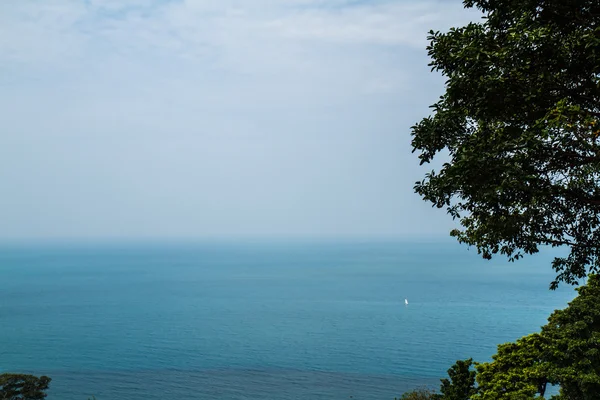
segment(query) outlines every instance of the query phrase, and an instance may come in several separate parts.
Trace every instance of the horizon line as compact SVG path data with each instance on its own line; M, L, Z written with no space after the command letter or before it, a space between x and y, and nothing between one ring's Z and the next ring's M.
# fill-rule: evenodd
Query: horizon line
M344 242L353 243L360 242L369 243L402 242L406 243L415 242L430 242L434 243L447 242L458 242L448 234L444 235L438 234L424 235L338 235L334 236L302 235L234 235L174 237L162 236L138 236L118 237L114 236L76 237L28 237L0 238L0 245L41 244L134 244L154 243L175 244L188 244L245 242L268 243L319 242L323 243L330 242Z

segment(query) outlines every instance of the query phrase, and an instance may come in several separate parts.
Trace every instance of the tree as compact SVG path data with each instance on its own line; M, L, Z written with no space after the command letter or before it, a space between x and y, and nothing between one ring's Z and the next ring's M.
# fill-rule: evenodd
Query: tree
M536 333L524 337L512 343L499 344L497 354L493 356L493 361L489 363L481 363L476 365L477 375L478 393L473 399L484 400L499 400L503 399L520 400L543 398L549 381L549 366L546 360L549 344L544 337Z
M39 400L43 399L47 396L45 392L48 389L51 378L46 376L36 377L31 375L19 374L0 374L0 400Z
M473 364L473 359L469 359L465 360L458 360L448 371L449 378L442 379L440 390L442 394L441 398L444 400L469 400L476 393L475 382L476 372L470 368Z
M560 395L551 398L558 400L598 400L600 392L600 276L592 274L589 278L587 284L577 289L578 295L565 309L556 311L550 316L546 325L542 327L541 332L526 336L513 343L500 344L492 362L476 364L477 393L467 399L480 400L523 400L543 398L549 384L560 386ZM460 371L458 375L464 377L469 370L466 364L457 363L449 372L454 384L465 379L455 379L456 371ZM443 383L442 391L444 400L455 399L446 396Z
M561 390L561 398L566 399L589 400L598 399L600 395L600 276L591 275L586 285L577 289L579 294L565 309L556 311L548 318L548 324L543 327L541 333L551 345L551 351L546 356L548 362L551 367L549 371L552 380L560 384Z
M433 107L433 114L412 127L412 145L422 164L429 163L437 157L450 157L442 167L429 173L415 185L415 192L459 220L462 227L450 233L462 243L475 246L487 260L500 252L512 261L539 251L540 246L565 246L569 251L567 256L554 258L553 265L557 275L550 288L556 288L560 281L575 284L588 273L600 270L600 2L593 0L464 0L465 7L476 7L486 15L482 22L451 29L445 33L430 31L428 51L432 61L430 66L447 78L445 93Z
M417 389L410 392L404 393L400 398L394 400L435 400L440 399L439 395L434 392L430 390L425 388L420 388L422 389Z

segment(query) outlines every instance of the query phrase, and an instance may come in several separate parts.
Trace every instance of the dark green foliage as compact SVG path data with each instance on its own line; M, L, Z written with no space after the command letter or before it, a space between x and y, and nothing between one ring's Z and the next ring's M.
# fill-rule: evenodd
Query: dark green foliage
M450 156L441 169L427 174L415 187L416 192L437 207L445 207L450 215L459 219L463 229L451 232L460 242L475 246L486 259L499 252L512 260L538 252L541 245L566 246L570 251L567 257L554 259L553 267L558 274L550 287L555 288L559 282L575 283L589 272L600 272L600 108L600 0L469 0L464 2L466 7L478 7L486 16L483 22L452 29L447 33L431 32L428 49L432 68L447 77L446 92L433 107L433 115L424 119L412 128L412 144L422 163L430 163L442 150Z
M540 399L545 395L548 384L560 385L560 395L552 398L564 400L600 400L600 276L590 275L586 285L577 289L579 294L565 309L556 311L549 317L547 325L543 326L541 332L526 336L513 343L500 344L492 362L476 364L477 393L471 398L478 400L513 400Z
M465 360L458 360L448 371L449 379L447 378L441 380L441 386L440 390L442 394L441 398L445 400L468 400L476 393L475 382L476 372L470 368L473 364L473 359L469 359Z
M31 375L19 374L0 374L0 400L40 400L46 397L45 391L48 389L51 378L45 376L37 377Z
M583 400L600 399L600 277L596 275L591 275L586 285L578 289L579 295L569 305L566 309L556 311L549 317L548 324L542 328L542 334L551 344L550 352L546 356L550 367L549 374L552 380L561 384L561 398Z
M394 400L436 400L440 399L440 396L434 392L430 390L425 388L420 388L422 389L417 389L413 391L404 393L400 398Z
M550 345L548 340L536 333L524 337L512 343L499 344L497 353L493 357L493 361L489 363L481 363L476 366L477 371L478 393L474 398L479 400L524 399L536 399L544 396L549 380L549 364L546 360Z

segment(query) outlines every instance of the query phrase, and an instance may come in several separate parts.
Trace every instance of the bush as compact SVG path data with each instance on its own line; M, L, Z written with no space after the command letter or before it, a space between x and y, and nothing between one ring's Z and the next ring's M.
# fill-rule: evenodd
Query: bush
M397 398L394 400L440 400L441 396L433 391L426 388L420 388L412 391L404 393L399 399Z

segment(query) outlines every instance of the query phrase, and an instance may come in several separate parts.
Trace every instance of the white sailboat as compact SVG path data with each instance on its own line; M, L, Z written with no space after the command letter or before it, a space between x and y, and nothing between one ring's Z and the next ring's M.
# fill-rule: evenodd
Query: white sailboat
M404 301L406 306L407 304L408 306L408 301L406 297Z

